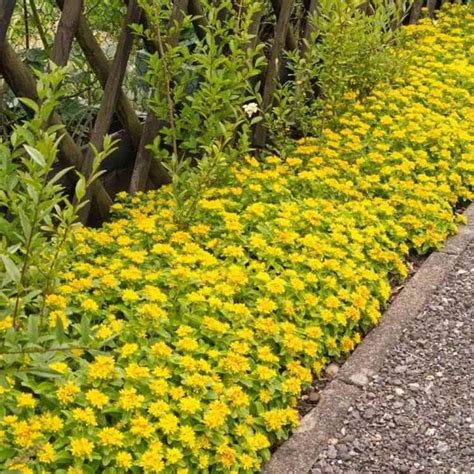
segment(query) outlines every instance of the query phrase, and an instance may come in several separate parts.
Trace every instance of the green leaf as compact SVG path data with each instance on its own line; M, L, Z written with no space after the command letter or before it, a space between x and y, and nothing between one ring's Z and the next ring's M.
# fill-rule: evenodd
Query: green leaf
M28 341L32 343L36 343L38 341L39 333L39 324L40 320L39 316L29 316L28 319Z
M57 379L62 377L62 375L51 370L46 369L40 370L42 369L30 369L29 371L28 369L28 374L34 375L38 377L49 379Z
M11 259L11 258L5 255L2 255L1 258L5 267L7 273L14 282L19 282L20 280L20 272L16 265L15 264Z
M15 456L16 452L16 450L12 448L0 448L0 459L1 461L5 461L11 459Z
M29 234L31 230L31 225L28 217L24 209L23 208L19 208L18 212L20 220L20 222L24 235L25 236L29 235Z
M60 343L60 344L64 342L65 336L64 330L62 322L60 318L57 318L56 320L55 333L55 337L58 343Z
M90 322L88 317L84 315L83 316L80 325L81 336L81 340L83 344L87 344L89 342L90 338Z
M25 105L29 108L36 113L38 113L39 109L38 105L35 101L28 98L22 97L24 98L19 98L19 101Z
M56 174L54 176L49 182L51 184L53 184L58 181L66 174L74 168L75 167L68 167L61 170Z
M86 193L85 184L85 180L83 176L80 176L76 184L75 191L75 196L77 200L77 201L81 201L84 197Z
M33 160L34 161L41 166L44 167L46 166L46 161L43 155L39 151L32 147L28 145L24 145L24 148L28 154Z

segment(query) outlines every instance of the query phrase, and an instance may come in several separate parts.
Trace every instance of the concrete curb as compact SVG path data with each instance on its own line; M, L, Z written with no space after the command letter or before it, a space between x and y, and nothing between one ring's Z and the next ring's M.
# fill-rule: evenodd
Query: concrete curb
M433 293L446 278L460 256L474 238L474 203L468 207L464 214L468 219L468 224L459 228L458 234L449 238L443 249L430 255L397 296L385 313L379 325L372 330L343 365L335 379L323 389L318 405L303 418L300 426L284 444L278 448L264 469L264 474L307 474L318 459L319 454L327 445L328 441L341 429L348 410L362 392L364 387L381 368L387 356L397 343L407 322L415 317L424 307Z

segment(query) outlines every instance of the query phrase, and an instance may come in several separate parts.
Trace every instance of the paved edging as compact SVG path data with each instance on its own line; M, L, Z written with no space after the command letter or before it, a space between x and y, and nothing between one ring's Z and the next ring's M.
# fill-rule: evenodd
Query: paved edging
M284 444L278 448L264 469L265 474L307 474L317 460L320 452L327 446L327 442L341 429L348 409L362 392L363 388L380 369L386 357L398 341L407 322L415 317L423 308L432 294L446 278L460 256L474 237L474 203L468 207L464 214L468 219L468 224L460 227L458 234L449 238L443 249L430 255L397 296L385 313L379 325L371 331L344 364L335 379L323 389L318 405L303 417L300 426Z

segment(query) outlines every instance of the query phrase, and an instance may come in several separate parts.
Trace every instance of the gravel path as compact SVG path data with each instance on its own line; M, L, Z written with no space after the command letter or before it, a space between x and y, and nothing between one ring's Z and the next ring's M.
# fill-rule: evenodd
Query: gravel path
M331 439L329 447L323 451L312 470L312 474L331 473L403 472L414 473L474 473L474 427L471 391L473 393L471 353L472 337L471 324L474 313L474 241L460 258L448 278L425 308L405 330L399 344L386 361L382 370L367 386L355 405L350 408L342 429L337 438Z

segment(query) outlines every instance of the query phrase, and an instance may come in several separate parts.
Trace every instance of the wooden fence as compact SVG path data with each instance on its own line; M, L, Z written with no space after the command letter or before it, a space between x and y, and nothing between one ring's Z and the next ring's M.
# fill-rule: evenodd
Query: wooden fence
M149 22L136 0L125 0L127 7L115 54L111 63L106 57L83 12L83 0L52 0L62 12L49 58L59 66L67 64L74 38L76 39L90 67L103 89L102 100L90 136L90 143L100 150L103 144L103 138L109 131L112 120L115 114L130 138L134 150L135 158L127 190L133 193L150 186L157 187L166 180L166 173L147 148L161 126L151 110L144 121L140 119L131 102L124 93L122 83L133 44L137 40L129 25L139 23L145 25ZM262 82L262 105L264 110L271 106L282 63L283 51L304 48L304 38L308 38L312 32L308 16L318 12L318 0L305 0L300 19L294 16L295 0L269 0L276 19L273 29L273 37L268 55L268 61ZM17 0L0 0L0 74L17 97L26 97L37 101L35 77L28 65L23 62L7 40L7 32ZM90 147L85 153L66 130L60 144L60 158L65 165L73 166L86 175L90 172L92 153ZM174 0L169 25L179 25L185 13L192 15L195 20L193 24L197 35L203 34L200 27L205 18L200 0ZM91 191L94 211L102 221L107 216L113 199L101 181L97 181ZM412 23L419 19L422 7L426 6L431 14L443 4L444 0L415 0L408 19ZM254 16L251 31L257 41L269 41L261 37L263 12ZM259 124L254 131L254 144L262 148L266 141L266 130L263 124ZM52 124L62 124L63 120L58 113L54 113L51 119ZM90 210L86 208L81 217L82 222L87 221ZM168 40L176 43L179 39L176 33ZM157 47L147 44L147 49Z

